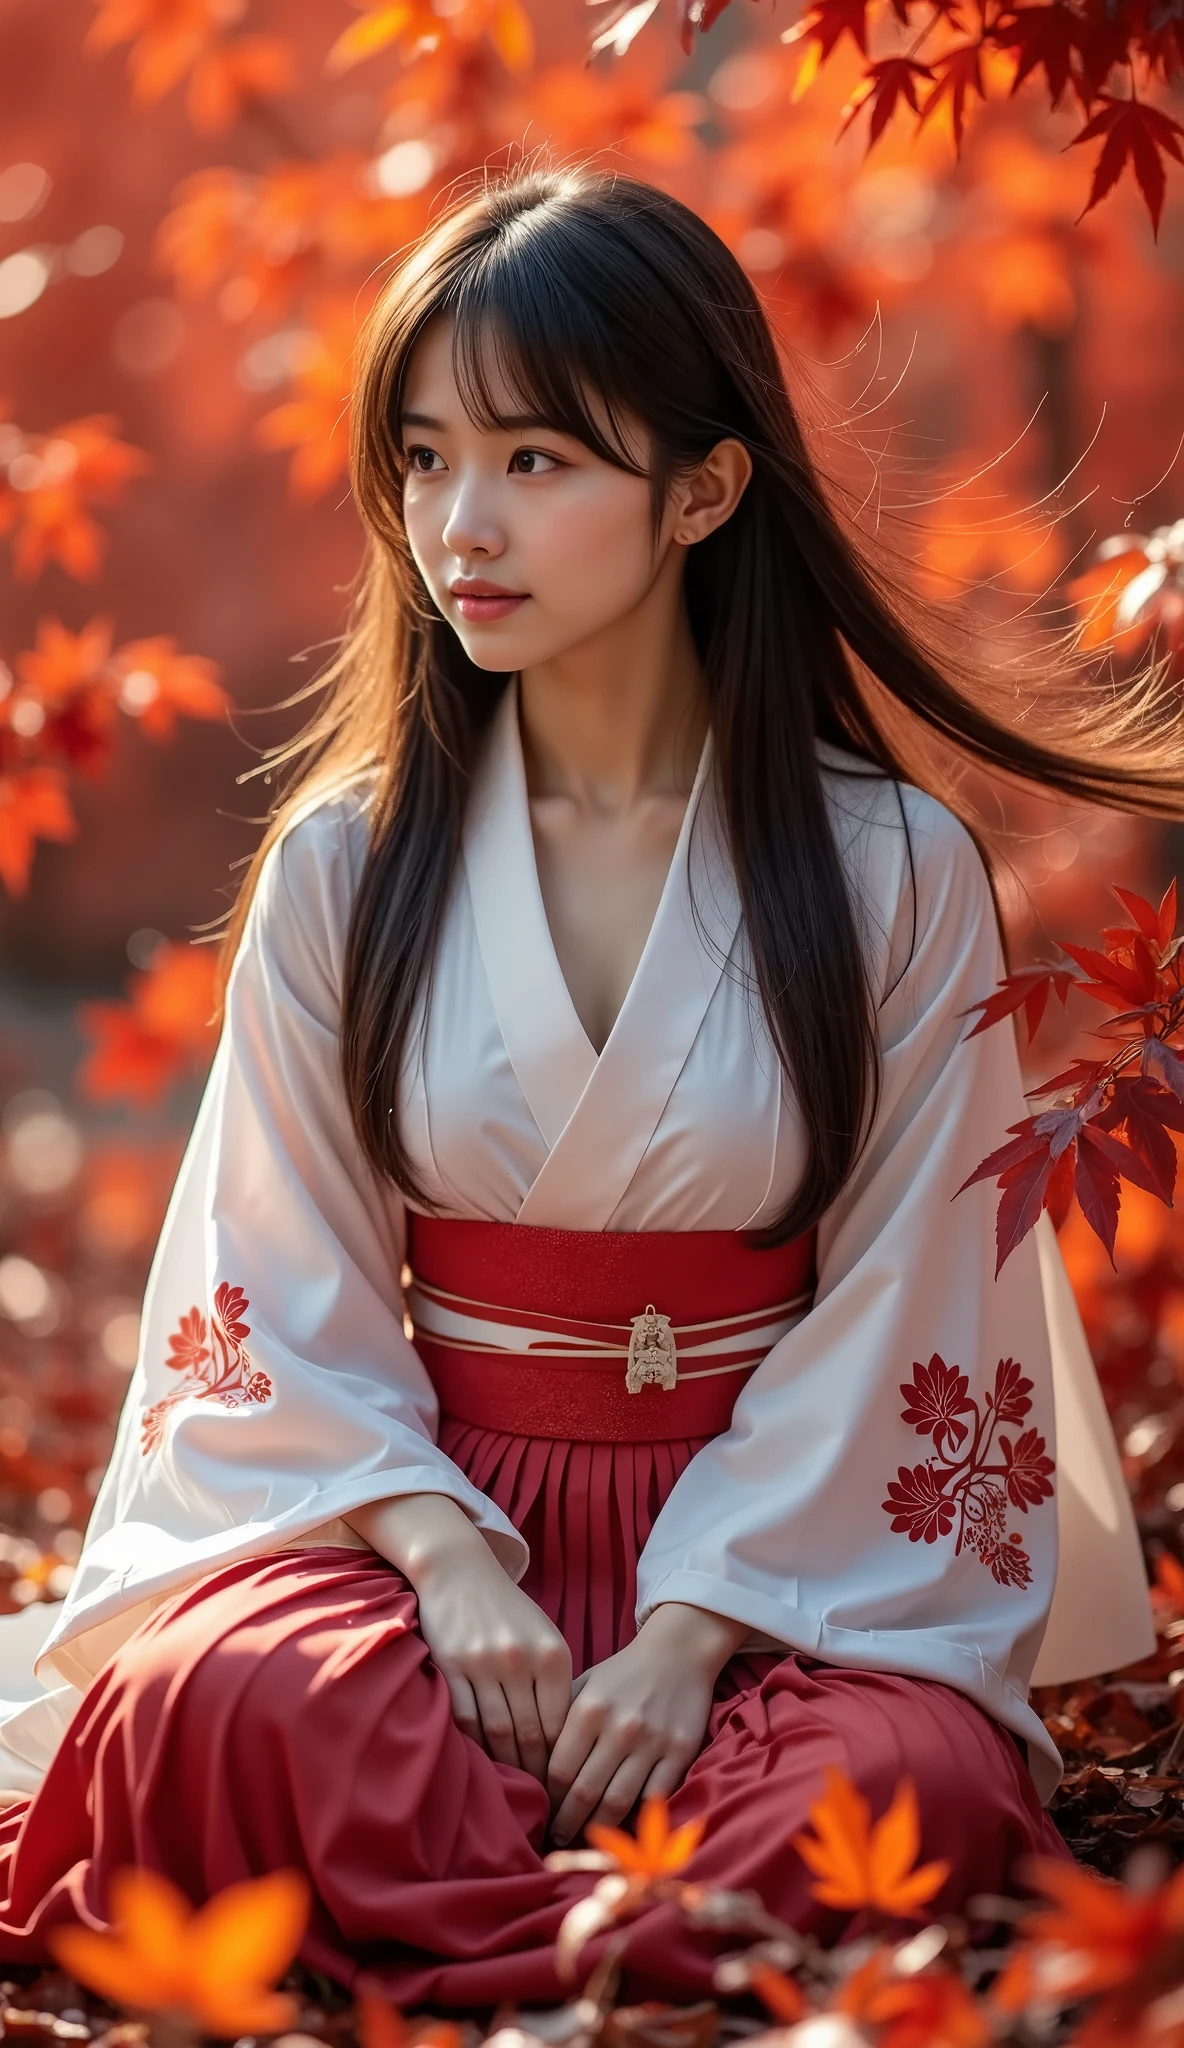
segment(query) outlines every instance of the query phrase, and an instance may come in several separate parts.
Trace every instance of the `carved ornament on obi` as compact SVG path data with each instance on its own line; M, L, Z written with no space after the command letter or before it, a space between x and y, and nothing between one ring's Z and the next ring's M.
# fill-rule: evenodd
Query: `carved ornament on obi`
M673 1391L677 1383L677 1348L670 1319L649 1303L643 1313L632 1320L626 1375L626 1388L629 1393L636 1393L653 1384L666 1391Z

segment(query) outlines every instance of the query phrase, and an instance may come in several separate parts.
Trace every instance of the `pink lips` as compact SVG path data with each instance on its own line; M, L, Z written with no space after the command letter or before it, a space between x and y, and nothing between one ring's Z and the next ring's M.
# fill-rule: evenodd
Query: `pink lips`
M508 616L526 601L526 593L510 593L495 584L478 579L458 579L451 587L451 593L463 618L476 622L492 621Z

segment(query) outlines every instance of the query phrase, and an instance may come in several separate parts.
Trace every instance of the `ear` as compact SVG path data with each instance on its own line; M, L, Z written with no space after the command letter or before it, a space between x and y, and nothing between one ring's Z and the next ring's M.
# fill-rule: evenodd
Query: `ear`
M732 515L752 475L752 460L746 447L738 440L728 438L717 443L696 471L674 490L671 510L674 515L672 538L676 544L690 546L708 536Z

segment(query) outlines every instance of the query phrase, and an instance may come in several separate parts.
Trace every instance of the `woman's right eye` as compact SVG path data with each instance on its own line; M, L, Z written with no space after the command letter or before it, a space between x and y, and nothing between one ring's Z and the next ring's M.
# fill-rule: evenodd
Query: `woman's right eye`
M434 466L438 463L443 468L443 461L435 450L422 446L415 446L407 449L407 461L412 470L420 474L434 473Z

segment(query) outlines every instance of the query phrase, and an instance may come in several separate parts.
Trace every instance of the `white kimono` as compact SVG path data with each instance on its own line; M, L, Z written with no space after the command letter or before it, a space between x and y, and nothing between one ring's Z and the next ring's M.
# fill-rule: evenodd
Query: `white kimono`
M790 1646L837 1664L925 1676L958 1687L1026 1741L1038 1785L1051 1792L1060 1762L1026 1695L1047 1625L1052 1653L1040 1676L1074 1676L1134 1659L1150 1646L1145 1585L1112 1440L1060 1258L1047 1224L994 1276L994 1189L956 1190L1024 1109L1013 1035L1005 1026L969 1040L964 1012L993 988L1002 966L989 886L971 837L938 802L821 750L835 832L856 895L877 1003L884 1078L878 1116L853 1177L819 1224L816 1303L743 1384L729 1429L697 1453L660 1512L639 1564L638 1621L665 1599L689 1602L749 1624L753 1646ZM403 1322L404 1203L364 1166L346 1111L337 1055L339 993L350 906L368 843L366 782L308 808L269 856L230 981L224 1030L149 1278L139 1361L69 1596L0 1624L0 1691L10 1701L0 1732L0 1784L35 1786L91 1676L160 1599L215 1567L301 1540L362 1542L340 1518L371 1500L428 1490L455 1498L515 1577L525 1568L526 1546L508 1519L437 1447L434 1391ZM708 740L654 925L620 1014L599 1057L580 1026L551 943L537 876L513 687L501 706L472 795L429 1002L405 1066L400 1115L423 1183L441 1209L462 1216L593 1231L743 1230L774 1217L796 1185L804 1158L801 1124L753 996L737 894L716 811ZM974 1453L978 1475L956 1516L949 1469Z

